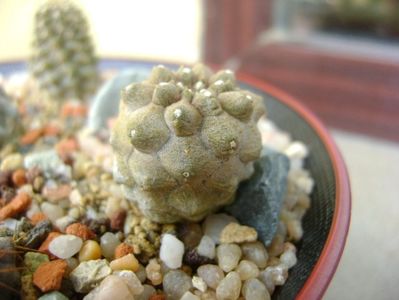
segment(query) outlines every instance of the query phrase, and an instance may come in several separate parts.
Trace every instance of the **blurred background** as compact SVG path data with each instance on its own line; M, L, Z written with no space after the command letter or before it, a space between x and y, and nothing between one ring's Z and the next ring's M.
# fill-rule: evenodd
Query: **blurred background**
M346 248L337 271L324 299L397 299L399 276L399 241L396 237L399 226L399 36L399 0L168 0L125 1L119 0L75 0L88 17L99 57L126 58L191 63L201 60L216 66L225 66L238 71L247 73L272 84L293 95L315 112L330 129L345 158L350 175L353 197L352 220ZM43 1L21 0L0 0L0 61L24 60L29 56L34 12Z

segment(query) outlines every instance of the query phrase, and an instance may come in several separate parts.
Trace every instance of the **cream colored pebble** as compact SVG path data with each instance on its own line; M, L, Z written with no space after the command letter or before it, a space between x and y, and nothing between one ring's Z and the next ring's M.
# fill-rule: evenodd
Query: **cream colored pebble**
M139 263L135 256L132 254L128 254L120 258L114 260L110 262L110 266L112 270L129 270L134 272L138 271L139 267Z

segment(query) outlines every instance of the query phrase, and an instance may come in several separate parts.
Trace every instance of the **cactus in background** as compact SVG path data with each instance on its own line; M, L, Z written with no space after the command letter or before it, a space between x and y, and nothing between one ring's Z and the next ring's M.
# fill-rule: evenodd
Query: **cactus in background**
M93 45L89 34L87 22L82 12L70 2L61 0L52 0L44 4L37 12L35 18L33 50L33 54L31 60L31 68L34 76L38 81L40 86L43 90L47 91L51 98L59 100L63 100L67 98L73 98L84 99L95 91L98 83L97 62L94 52Z
M149 79L140 83L133 83L125 88L122 93L118 118L112 132L111 141L115 155L115 179L124 184L126 197L136 203L145 216L157 222L166 223L184 220L199 220L209 213L233 201L238 184L252 175L254 161L259 158L262 146L261 139L256 123L265 111L261 97L237 87L233 72L224 70L214 74L205 66L199 64L191 68L182 67L174 73L163 66L154 67Z

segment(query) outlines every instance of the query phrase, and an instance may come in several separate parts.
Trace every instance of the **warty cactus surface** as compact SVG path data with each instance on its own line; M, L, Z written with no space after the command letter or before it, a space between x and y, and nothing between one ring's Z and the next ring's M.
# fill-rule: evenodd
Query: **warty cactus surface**
M192 68L182 67L174 72L162 66L155 67L148 80L138 83L132 83L122 91L118 117L111 136L111 142L115 155L115 178L124 185L126 197L136 203L145 216L156 222L165 223L187 220L198 221L208 214L233 201L238 184L253 174L253 162L259 158L262 147L260 134L256 124L265 111L261 97L250 92L238 89L233 71L223 70L214 74L204 65L198 64Z

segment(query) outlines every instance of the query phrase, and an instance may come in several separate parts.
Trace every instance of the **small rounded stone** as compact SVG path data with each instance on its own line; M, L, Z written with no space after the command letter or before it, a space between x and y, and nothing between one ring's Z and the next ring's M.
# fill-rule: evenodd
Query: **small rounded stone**
M133 271L125 270L121 271L116 271L112 274L121 278L125 283L128 287L130 291L133 295L140 295L144 290L144 288L136 275Z
M254 241L256 242L245 243L241 245L241 249L243 253L243 257L248 260L253 262L260 268L265 268L267 264L268 258L268 254L264 245L264 244L258 241Z
M246 260L242 260L239 264L236 269L236 271L240 276L241 280L244 281L249 279L258 277L259 273L259 270L256 264L250 261Z
M217 247L216 253L219 267L224 271L226 272L230 272L231 271L237 266L242 254L241 248L238 245L234 244L222 244Z
M151 259L145 269L146 271L146 276L151 282L154 286L156 286L162 283L163 277L161 270L161 266L156 259Z
M201 240L197 248L197 251L199 255L210 258L210 259L214 259L216 255L215 247L215 243L213 239L210 237L206 235L204 235Z
M82 239L76 236L72 235L62 235L53 239L50 243L48 248L51 253L52 254L62 259L66 259L71 257L75 255L75 254L79 252L83 244L83 243Z
M156 290L153 286L146 284L144 285L143 286L143 292L141 294L137 295L136 294L134 300L149 300L151 297L152 296L156 294Z
M220 300L235 300L239 298L242 284L238 273L233 271L233 272L228 273L225 278L221 281L216 290L217 299Z
M105 234L101 236L100 243L103 256L109 259L114 257L115 250L117 246L121 243L118 237L114 234L110 232L106 232Z
M208 265L203 265L198 268L197 271L198 275L204 280L207 285L213 289L216 289L220 282L224 277L224 275L223 270L219 267L215 265L207 264Z
M160 258L168 267L172 269L176 269L181 267L184 253L184 244L178 239L174 235L168 234L164 234L162 238L160 252Z
M82 262L82 261L95 260L101 258L101 248L99 244L96 241L92 240L88 240L84 242L82 247L79 252L79 261Z
M182 300L201 300L200 297L197 296L193 294L189 291L188 291L179 299Z
M64 212L63 208L58 205L47 202L43 202L41 205L41 209L42 211L47 217L50 220L54 223L57 220L64 216Z
M167 273L164 277L163 284L164 291L166 295L167 299L179 299L183 296L185 292L189 291L192 287L192 284L191 277L182 271L178 270L172 270Z
M138 271L139 267L139 265L138 261L134 255L132 254L128 254L120 258L114 260L110 262L110 265L111 269L116 270L129 270L134 272Z
M256 300L270 300L271 298L269 293L265 286L262 282L255 278L252 278L244 282L244 284L242 288L242 293L245 298L245 299Z
M204 236L205 235L209 236L215 241L216 245L220 243L220 235L223 229L229 224L233 222L237 222L237 220L233 217L229 215L222 213L220 214L214 214L208 215L203 223Z

